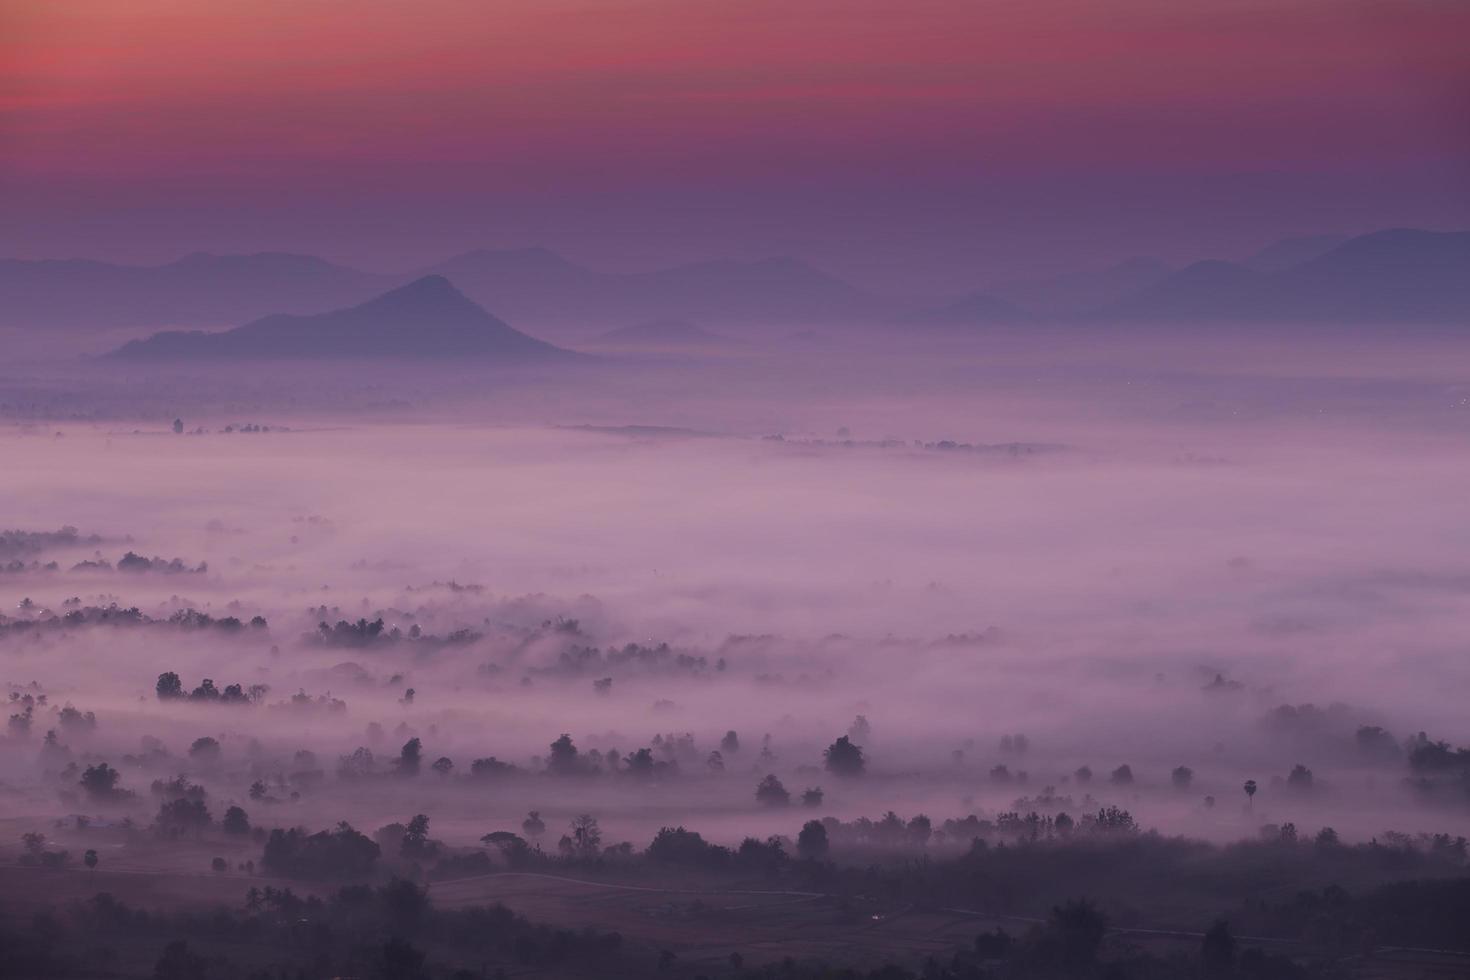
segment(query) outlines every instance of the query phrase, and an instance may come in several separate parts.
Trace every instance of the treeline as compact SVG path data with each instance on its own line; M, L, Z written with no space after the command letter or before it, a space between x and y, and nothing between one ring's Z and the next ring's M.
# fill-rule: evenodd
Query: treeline
M277 980L281 977L376 977L391 980L426 980L431 977L491 978L531 968L553 974L638 975L638 963L622 970L625 949L619 933L561 929L533 923L500 905L461 909L436 909L423 888L399 878L380 886L347 886L326 898L296 895L290 889L250 888L239 908L219 907L168 915L130 906L107 893L59 908L37 911L21 921L10 915L0 921L0 977L55 978L106 975L151 976L168 980L207 980L212 977ZM652 955L643 955L641 967L652 969Z
M140 627L166 627L189 631L210 630L227 633L239 632L248 628L263 630L268 626L266 618L257 615L246 622L235 616L217 617L192 609L181 609L164 618L149 616L136 607L123 607L114 603L105 606L81 605L81 599L68 599L62 604L68 611L58 614L49 610L34 616L11 617L0 614L0 636L32 633L36 634L89 626ZM28 611L35 606L29 599L21 603L21 609Z

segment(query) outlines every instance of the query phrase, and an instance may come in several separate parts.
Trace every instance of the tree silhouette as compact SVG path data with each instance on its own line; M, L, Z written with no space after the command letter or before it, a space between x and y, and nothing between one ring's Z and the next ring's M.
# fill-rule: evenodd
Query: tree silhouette
M521 824L523 831L533 842L537 840L545 833L546 825L542 819L539 811L531 810Z
M95 870L99 862L98 854L95 849L87 849L83 859L85 866L89 869L90 877L95 877Z
M397 771L399 775L407 777L416 776L419 772L422 750L420 738L415 737L410 739L402 746L399 757L396 761Z
M221 822L221 828L225 833L235 835L242 835L250 833L250 826L246 811L237 805L232 805L226 811Z
M182 698L184 695L182 683L177 673L169 671L160 674L156 683L156 695L159 700L170 700Z
M1201 956L1205 972L1211 975L1228 975L1234 966L1236 953L1236 943L1225 920L1217 920L1203 938L1201 950Z
M1248 798L1248 807L1253 807L1253 798L1257 791L1257 785L1254 779L1250 779L1245 782L1243 788Z
M578 752L569 734L564 733L550 745L550 753L547 764L548 770L557 775L572 775L580 772L581 762Z
M829 848L829 840L826 828L820 820L812 820L805 823L798 835L797 842L797 851L800 857L811 860L820 860L827 855Z
M863 775L866 763L861 747L853 743L848 736L841 736L824 751L824 765L828 771L839 777L849 778Z
M562 849L567 850L574 856L586 858L595 857L600 853L601 841L600 828L596 816L584 813L577 816L571 821L571 832L568 838L563 839L571 845Z
M1091 903L1085 900L1076 900L1054 908L1048 924L1048 931L1057 942L1061 958L1065 965L1075 970L1088 967L1095 962L1107 929L1106 917Z
M118 795L117 784L120 778L120 773L105 762L86 767L79 780L80 784L88 796L96 800L110 799Z
M758 784L755 795L758 801L765 806L774 807L780 807L788 805L790 801L790 794L775 774L769 774Z

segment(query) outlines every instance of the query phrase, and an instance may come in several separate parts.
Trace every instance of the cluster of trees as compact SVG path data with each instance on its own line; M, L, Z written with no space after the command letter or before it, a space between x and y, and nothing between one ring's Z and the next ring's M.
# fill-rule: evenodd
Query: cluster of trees
M361 618L355 621L339 620L333 625L321 620L315 631L306 635L309 641L321 645L333 647L364 648L407 641L435 646L463 645L473 643L482 638L482 634L466 628L459 629L442 636L424 633L419 625L414 624L406 633L398 627L387 627L382 615L372 620Z
M125 963L147 962L158 980L205 980L216 975L269 980L284 976L353 976L403 980L427 980L431 977L503 977L506 971L558 975L596 976L610 969L616 973L654 971L657 956L651 951L628 948L618 933L553 928L531 922L500 905L455 909L436 909L425 889L400 878L377 886L349 885L326 897L296 895L290 888L250 888L239 907L204 907L176 913L153 912L128 905L107 893L63 907L34 910L46 927L35 928L31 918L0 920L0 949L4 949L3 975L48 980L52 978L118 974ZM630 955L642 966L619 962Z
M177 673L168 670L158 676L155 686L156 697L161 701L188 700L198 702L214 702L226 704L260 704L269 692L269 686L262 684L253 684L247 688L237 683L228 685L221 691L211 678L205 678L193 690L186 693L183 682Z
M103 540L97 534L83 536L75 526L66 525L54 531L0 530L0 558L39 554L47 550L100 544Z
M600 648L584 645L571 645L561 650L554 665L532 670L531 674L553 674L563 676L582 676L587 674L628 669L647 674L699 674L710 670L723 671L727 668L724 658L719 658L712 664L706 656L677 651L667 643L649 645L629 643L619 647Z
M381 848L378 843L356 830L345 820L332 829L311 834L301 828L273 829L266 840L261 862L262 867L275 874L312 880L361 879L371 875L381 855Z
M149 558L129 550L118 561L115 568L119 571L134 573L201 574L208 572L207 563L201 562L195 566L188 565L181 558L165 559L157 556Z
M163 627L187 630L212 630L225 633L236 633L246 629L266 629L267 623L264 617L256 616L247 622L233 616L216 617L194 610L178 610L164 618L149 616L136 607L123 607L113 603L103 606L81 605L79 600L67 600L66 605L72 607L60 615L48 610L40 616L11 618L0 615L0 637L11 634L55 632L91 626Z

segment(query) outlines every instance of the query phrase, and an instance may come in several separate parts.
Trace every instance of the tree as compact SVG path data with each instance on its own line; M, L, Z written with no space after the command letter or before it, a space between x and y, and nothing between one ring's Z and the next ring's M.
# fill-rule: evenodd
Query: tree
M1181 790L1187 790L1191 784L1194 774L1193 770L1186 766L1181 765L1175 768L1171 774L1171 780L1175 788Z
M549 771L556 775L570 775L577 774L581 768L581 761L577 750L569 734L563 733L550 745L549 756L547 765Z
M1253 798L1257 791L1257 785L1255 780L1249 779L1244 784L1243 788L1248 798L1248 807L1253 807Z
M1205 972L1212 975L1230 974L1234 965L1236 954L1236 942L1228 927L1228 923L1223 920L1217 920L1205 934L1202 941L1201 956Z
M423 814L417 814L409 822L405 828L400 845L400 852L404 857L413 858L427 857L431 856L434 849L428 837L430 818Z
M1315 837L1315 843L1318 848L1329 849L1339 846L1340 840L1338 833L1331 826L1321 828Z
M309 834L302 829L273 830L265 843L261 865L272 873L307 879L350 878L363 877L371 872L381 853L379 845L344 821L334 830Z
M527 818L521 822L523 831L533 842L538 840L545 833L546 825L541 816L539 811L533 810L528 813Z
M1080 783L1085 785L1091 781L1093 773L1089 766L1083 765L1074 771L1074 778Z
M1048 933L1057 941L1058 951L1064 964L1073 969L1086 968L1095 962L1107 929L1106 917L1088 900L1075 900L1054 908L1047 927Z
M848 736L841 736L824 751L824 763L827 770L837 776L847 778L862 776L865 770L865 761L861 747L853 743Z
M820 820L812 820L805 823L798 835L797 842L797 852L801 858L811 860L820 860L826 857L830 846L827 830Z
M591 858L599 855L601 847L600 827L595 816L583 813L577 816L571 821L569 837L564 837L562 849L572 856L582 858Z
M737 732L734 730L728 730L723 737L720 744L720 750L727 755L738 753L740 749L740 744Z
M195 740L191 745L189 752L190 757L205 763L213 762L219 758L221 753L220 743L214 737L204 736Z
M755 794L758 801L762 804L769 807L783 807L788 805L790 801L790 794L775 774L768 774L758 785Z
M169 833L200 833L211 823L211 817L203 799L180 797L161 804L156 820L159 829Z
M423 965L427 955L415 947L408 941L399 937L392 937L384 944L382 950L382 976L387 980L419 980L424 976Z
M390 928L395 932L412 933L418 929L429 909L429 902L427 892L411 881L395 876L380 892Z
M419 737L413 737L402 746L399 757L396 761L396 768L399 775L407 777L417 776L420 768L422 747Z
M531 848L523 838L509 831L495 831L482 836L480 842L497 847L509 867L522 867L527 863L531 855Z
M803 806L810 808L820 807L823 803L824 799L824 791L819 787L810 787L805 790L802 795L802 802Z
M185 941L178 940L168 944L154 967L154 980L206 980L206 960L201 956L192 952Z
M172 424L172 431L176 434L182 434L184 430L184 425L181 418L176 418Z
M221 822L222 829L225 833L233 835L244 835L250 833L250 827L247 812L237 805L232 805L226 811Z
M917 846L922 847L926 846L932 835L932 821L925 814L919 814L909 820L907 827L907 832L909 837Z
M89 870L91 877L95 877L95 870L99 862L98 852L94 849L89 849L85 851L83 862Z
M182 683L177 673L169 671L159 674L156 685L156 695L159 700L172 700L182 698L184 695Z
M107 800L118 796L117 784L120 778L120 773L105 762L86 767L79 780L80 784L89 797L95 800Z
M855 742L861 744L867 741L871 735L871 726L865 715L858 714L850 726L847 735Z
M436 773L442 777L446 777L450 774L454 767L453 761L447 757L440 757L431 765L431 769Z
M1116 785L1131 785L1134 781L1134 776L1130 765L1124 764L1116 768L1110 775L1110 782Z
M1287 782L1288 788L1296 792L1303 793L1312 791L1314 783L1313 771L1301 764L1296 764L1288 775Z

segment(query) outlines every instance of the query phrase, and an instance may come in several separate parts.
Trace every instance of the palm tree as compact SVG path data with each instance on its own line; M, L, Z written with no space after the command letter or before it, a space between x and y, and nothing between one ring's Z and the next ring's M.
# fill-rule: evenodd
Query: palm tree
M1248 798L1248 807L1253 808L1253 798L1257 790L1257 783L1252 779L1246 781L1243 788Z

